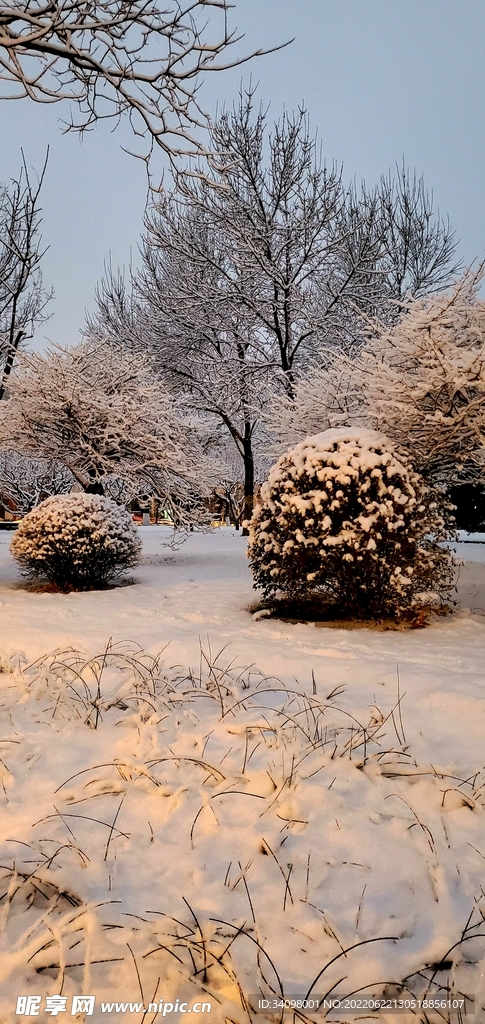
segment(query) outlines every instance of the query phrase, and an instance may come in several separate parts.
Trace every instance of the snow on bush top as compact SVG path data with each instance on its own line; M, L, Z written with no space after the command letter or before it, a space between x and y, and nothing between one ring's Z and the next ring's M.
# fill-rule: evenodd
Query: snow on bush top
M392 505L377 503L369 485L362 487L362 504L368 514L357 516L357 523L367 532L380 516L389 519L396 500L399 506L416 503L415 487L419 478L395 451L388 439L368 428L339 428L327 430L306 439L280 458L269 474L268 480L261 488L262 500L271 499L272 491L283 485L279 500L285 505L302 511L321 510L323 500L330 497L324 487L339 485L346 487L368 473L378 483L378 497L383 500L386 494L393 494L394 498ZM301 489L297 483L303 476L315 479L318 487L307 492L303 498L296 493ZM329 511L336 511L339 507L339 495L335 494ZM392 481L398 475L402 483L401 488L395 486ZM344 538L348 541L348 524ZM334 544L339 538L334 535L332 539Z
M279 459L261 489L261 504L256 508L249 526L249 557L257 585L261 586L266 596L274 597L279 591L292 597L313 591L323 592L343 608L354 609L356 614L393 614L413 602L418 594L448 592L453 577L451 555L438 544L448 535L447 512L441 512L419 476L383 435L366 428L340 428L327 430L301 442Z
M368 428L331 428L306 439L294 447L290 453L286 453L270 471L268 482L269 486L279 478L279 468L285 465L290 457L297 470L308 472L314 467L318 468L317 476L320 481L334 477L337 482L348 483L359 471L364 472L375 469L379 466L386 467L386 475L390 476L404 471L403 458L396 456L394 447L386 437Z
M29 513L22 521L11 542L11 552L25 573L34 576L43 576L61 585L68 584L76 586L109 580L137 562L141 551L141 544L129 512L107 497L93 494L76 493L49 497Z

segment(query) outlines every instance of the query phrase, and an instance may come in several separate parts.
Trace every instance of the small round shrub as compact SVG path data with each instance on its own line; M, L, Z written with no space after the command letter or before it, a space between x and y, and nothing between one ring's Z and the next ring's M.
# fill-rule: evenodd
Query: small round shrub
M365 619L402 618L415 608L443 603L455 584L455 562L443 541L452 535L450 512L444 503L441 507L404 455L399 455L388 439L370 430L344 428L326 431L303 441L279 459L261 489L261 499L249 523L249 556L255 584L273 604L331 608L333 616Z
M109 498L93 494L76 493L49 497L23 518L12 540L10 549L23 574L33 578L44 579L62 589L86 589L102 586L112 581L139 561L141 544L129 512Z

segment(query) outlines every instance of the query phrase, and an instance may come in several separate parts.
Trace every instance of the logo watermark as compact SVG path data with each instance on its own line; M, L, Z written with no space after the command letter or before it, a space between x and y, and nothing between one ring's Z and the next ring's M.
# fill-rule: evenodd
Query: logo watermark
M120 1002L100 1002L97 1008L102 1013L118 1013L129 1012L133 1013L154 1012L164 1017L173 1013L210 1013L213 1005L208 1002L195 1002L191 1004L176 999L174 1003L161 999L156 1002L151 1002L146 1006L142 1003ZM57 1016L62 1013L68 1013L72 1016L82 1013L88 1016L93 1014L96 1002L96 997L92 995L86 996L73 996L69 1005L69 997L60 995L45 996L43 1012L53 1017ZM26 1017L39 1017L42 1006L42 995L22 995L17 997L16 1010L16 1015Z

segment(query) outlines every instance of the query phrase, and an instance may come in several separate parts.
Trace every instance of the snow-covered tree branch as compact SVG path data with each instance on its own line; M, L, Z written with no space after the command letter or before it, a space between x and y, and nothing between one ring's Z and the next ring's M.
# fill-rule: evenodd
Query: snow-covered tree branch
M258 458L266 443L262 411L283 393L292 404L300 379L324 345L353 352L363 341L362 317L380 313L387 323L397 318L396 308L388 300L406 284L427 289L453 269L454 240L444 224L435 218L423 185L403 171L397 179L384 178L375 189L344 185L341 170L322 163L304 111L286 116L269 131L267 112L254 110L254 93L250 89L232 112L225 111L211 129L211 177L178 174L178 189L155 202L147 218L141 269L127 284L120 273L109 269L98 291L96 314L89 319L87 333L89 337L107 337L129 351L147 351L171 390L199 414L213 418L220 436L229 440L243 462L246 519L251 515Z
M45 309L53 293L44 290L40 265L44 252L41 245L39 199L47 162L47 157L37 182L32 182L24 162L19 176L7 185L0 186L0 356L1 360L0 383L0 401L4 396L6 387L18 350L25 338L32 334L34 326L46 319Z
M207 516L204 498L208 496L215 482L212 464L202 450L195 424L184 418L172 397L157 378L147 357L123 355L108 344L84 342L71 349L54 348L45 356L33 354L20 357L19 367L11 377L10 398L0 407L0 441L3 448L44 459L61 461L85 492L102 494L113 476L126 482L132 496L142 493L153 493L170 509L176 526L202 523Z
M456 257L456 236L448 220L433 209L433 195L427 191L423 177L409 171L404 164L396 169L396 174L383 176L379 184L379 201L386 243L382 261L385 272L390 298L395 299L405 298L408 293L417 298L446 286L462 269L462 263Z
M450 484L464 479L483 479L485 468L485 302L477 297L477 291L482 275L481 269L478 273L469 272L448 292L442 292L423 298L401 299L403 310L396 325L390 328L373 324L367 344L353 359L343 352L332 354L332 361L315 369L299 381L294 402L282 397L275 402L270 417L277 450L283 450L290 444L325 428L364 424L383 431L403 449L409 451L417 469L431 482Z
M37 102L52 103L67 99L79 114L68 122L68 130L86 131L101 119L118 119L127 114L135 135L147 138L149 149L156 145L170 154L203 151L199 128L207 122L197 97L201 76L241 64L265 51L230 57L240 38L228 22L231 3L227 0L166 0L64 0L9 0L0 4L0 76L3 86L0 96L10 99L27 97Z
M59 460L49 461L23 456L15 452L2 452L0 456L0 505L10 499L16 511L22 514L26 514L49 496L67 493L71 490L74 480L72 475Z

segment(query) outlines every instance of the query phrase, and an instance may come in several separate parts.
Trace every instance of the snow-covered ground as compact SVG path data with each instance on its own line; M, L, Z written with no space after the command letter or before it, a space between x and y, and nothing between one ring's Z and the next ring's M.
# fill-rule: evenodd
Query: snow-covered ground
M485 899L483 892L485 845L484 663L485 659L485 544L457 544L463 565L459 587L460 612L417 631L384 631L286 623L252 616L255 599L241 537L228 528L207 536L194 535L177 552L162 546L167 530L143 527L144 561L134 575L136 584L102 592L64 595L28 591L8 554L9 534L0 535L0 605L3 659L0 740L0 860L3 878L0 907L0 1021L14 1021L17 995L67 996L66 1020L74 993L96 994L93 1021L163 1020L163 1010L102 1010L102 1002L212 1001L211 1021L248 1021L248 994L343 994L445 997L442 985L477 998L477 1024L485 1015ZM413 1020L461 1019L443 1007L441 1017L415 1009ZM407 1019L382 1010L377 1020ZM165 1015L175 1022L185 1017L174 1010ZM357 1019L339 1011L330 1020ZM56 649L58 657L31 664Z
M460 541L464 543L476 543L485 544L485 534L477 532L473 533L469 533L459 530L458 534Z

